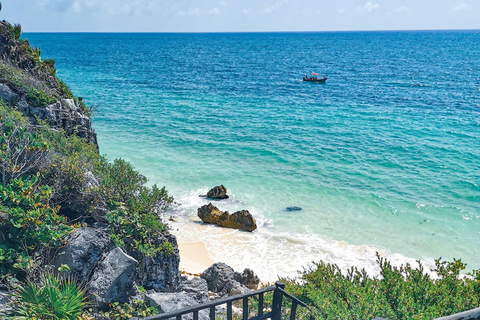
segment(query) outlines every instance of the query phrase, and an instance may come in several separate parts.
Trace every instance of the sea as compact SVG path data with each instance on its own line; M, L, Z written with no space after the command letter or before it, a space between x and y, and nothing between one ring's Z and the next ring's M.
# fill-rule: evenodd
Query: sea
M163 215L179 242L204 242L210 258L216 262L225 262L238 271L250 267L263 281L273 281L279 277L294 278L320 261L335 263L344 271L353 265L378 275L377 253L396 264L421 262L432 269L435 259L460 259L467 264L467 270L480 268L480 31L393 31L386 32L232 33L27 33L22 36L41 49L42 58L55 59L59 77L94 110L92 121L97 133L100 152L110 159L122 158L128 161L154 184L165 186L176 203ZM221 183L227 188L230 199L212 203L225 211L248 210L257 220L258 229L251 233L203 224L197 216L197 209L210 201L198 196ZM301 78L313 72L328 78L325 84L305 83ZM288 211L292 205L302 210Z

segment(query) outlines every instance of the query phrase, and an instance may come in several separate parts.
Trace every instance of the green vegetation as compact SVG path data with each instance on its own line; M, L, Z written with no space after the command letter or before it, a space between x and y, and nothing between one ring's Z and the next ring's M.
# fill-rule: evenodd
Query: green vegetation
M17 300L13 307L12 315L9 319L18 320L28 320L32 319L45 320L74 320L85 319L82 312L87 305L84 295L84 291L73 282L68 280L58 278L51 274L47 274L42 277L41 284L29 282L23 286L19 286L16 295Z
M465 270L465 265L459 259L452 262L436 261L436 267L434 271L438 279L433 278L427 274L420 263L417 269L408 264L400 267L393 267L390 262L378 256L378 262L381 272L381 278L373 278L368 276L365 271L352 268L343 275L338 266L321 262L316 264L314 268L303 273L299 280L285 279L287 291L314 307L316 319L371 319L375 317L384 317L392 320L401 319L432 319L478 307L480 303L480 274L476 271L466 277L460 276L460 271Z
M27 93L26 97L26 101L30 104L34 106L46 107L47 106L56 102L58 100L48 95L44 92L38 89L33 88Z
M107 312L101 312L100 314L105 317L109 319L118 320L126 320L130 319L134 317L146 317L158 314L160 311L158 308L149 306L147 301L139 301L137 300L132 303L128 303L120 304L117 302L110 304L110 310Z

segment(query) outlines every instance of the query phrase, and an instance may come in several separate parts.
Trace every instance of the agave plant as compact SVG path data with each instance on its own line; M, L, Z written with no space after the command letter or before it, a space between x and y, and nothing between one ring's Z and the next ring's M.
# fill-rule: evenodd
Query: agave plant
M14 24L11 30L11 33L14 39L15 40L19 40L22 33L21 25L19 24Z
M20 286L16 294L16 300L13 306L13 320L26 320L30 319L43 320L74 320L83 319L83 311L87 306L84 295L84 290L78 286L73 281L56 276L52 274L47 274L42 277L42 282L40 285L30 282L23 286Z

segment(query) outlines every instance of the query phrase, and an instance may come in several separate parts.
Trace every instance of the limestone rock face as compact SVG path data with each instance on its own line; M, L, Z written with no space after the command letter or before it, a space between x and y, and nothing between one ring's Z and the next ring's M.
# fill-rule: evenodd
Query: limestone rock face
M59 252L53 261L53 265L58 268L62 264L67 264L70 268L70 274L81 283L87 283L93 270L105 251L107 251L110 244L110 238L109 234L101 229L87 227L78 229L68 235L66 239L67 243Z
M87 287L90 299L98 304L101 309L107 307L109 303L116 302L124 303L128 301L128 297L135 294L136 288L134 281L134 277L138 261L126 254L119 248L115 248L107 254L104 260L99 263L94 271L90 282Z
M218 220L223 213L222 211L221 211L210 203L208 204L203 206L197 210L197 214L198 216L203 222L208 223L217 224Z
M62 99L48 106L36 106L30 105L22 94L16 92L11 84L0 83L0 97L10 104L14 106L27 117L32 125L38 125L38 120L46 121L49 126L56 130L64 130L67 136L76 135L82 138L86 141L97 145L97 135L92 127L89 117L76 104L73 99Z
M200 304L190 296L179 293L153 293L145 295L151 306L156 306L161 309L161 313L165 313L178 310L192 306ZM198 320L209 320L209 309L205 310L201 310L198 315ZM182 319L189 320L193 320L193 313L182 316Z
M257 227L256 222L252 215L246 210L238 211L230 215L227 211L223 212L216 207L210 203L203 206L197 210L197 215L203 222L217 224L224 227L244 230L249 231L254 231Z
M184 279L180 284L177 291L185 294L191 297L200 304L209 302L209 298L207 281L202 278L195 277L191 279Z
M240 229L250 231L257 229L256 222L252 215L246 210L241 210L234 213L230 215L226 212L220 217L218 221L218 225L230 228L236 229Z
M207 281L208 290L218 294L221 297L228 295L234 295L248 292L252 288L257 288L259 281L257 283L255 287L253 285L255 277L258 281L258 277L250 270L246 268L242 274L234 271L234 269L224 263L215 263L201 274L201 277Z
M216 186L210 190L208 191L207 196L208 198L217 199L227 199L228 197L228 195L226 195L227 191L227 189L222 185L218 186Z
M165 242L169 242L173 248L173 254L162 253L158 253L154 256L139 257L140 265L136 278L136 282L147 290L152 289L159 291L167 291L176 288L180 282L180 276L179 267L180 259L177 242L175 236L168 234L159 234L153 243L157 246L161 246Z

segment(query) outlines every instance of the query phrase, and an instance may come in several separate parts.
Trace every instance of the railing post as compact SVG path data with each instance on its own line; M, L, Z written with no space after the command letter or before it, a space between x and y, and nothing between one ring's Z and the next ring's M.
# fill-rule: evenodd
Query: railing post
M271 320L281 320L281 312L283 295L280 290L277 289L279 288L284 289L286 285L282 282L278 281L274 285L278 288L274 290L272 306L272 315Z

